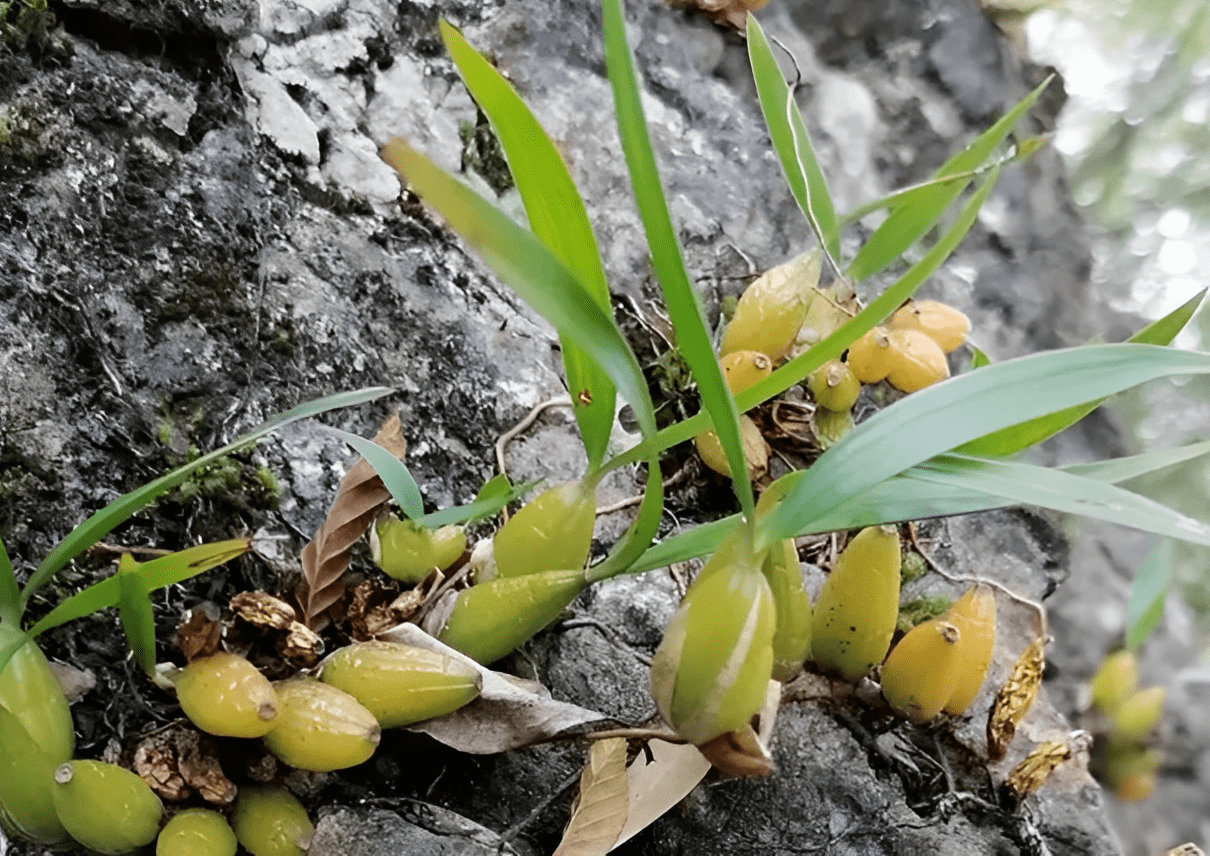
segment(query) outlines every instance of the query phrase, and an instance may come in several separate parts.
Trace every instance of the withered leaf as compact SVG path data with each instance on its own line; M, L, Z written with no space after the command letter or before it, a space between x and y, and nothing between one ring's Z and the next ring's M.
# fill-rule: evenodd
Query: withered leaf
M220 647L222 629L218 607L212 603L205 603L185 612L177 629L177 644L188 663L197 658L215 653Z
M258 628L279 631L285 630L297 617L294 608L284 601L262 591L239 592L230 600L230 607L236 617Z
M728 776L739 777L762 777L770 775L774 770L774 763L771 755L751 725L746 725L739 730L726 733L698 746L699 751L715 767Z
M351 546L363 535L390 498L390 494L375 471L364 458L359 458L342 480L324 523L300 554L304 582L299 589L299 600L304 612L303 621L310 625L316 617L337 603L344 593L343 575L348 565ZM373 441L402 459L407 449L399 417L397 412L386 419Z
M477 669L482 679L481 694L468 704L451 713L410 726L409 730L422 732L459 751L471 754L495 754L544 742L582 730L588 726L610 720L605 714L553 699L541 685L489 670L430 636L414 624L404 623L379 634L378 638L415 646L447 655Z
M140 742L135 751L134 769L160 796L169 801L181 801L196 792L211 804L224 805L233 801L237 792L236 786L224 775L217 757L218 750L214 742L191 729L174 727L154 734Z
M626 823L613 846L617 847L640 832L670 810L695 788L711 768L711 764L696 747L690 744L675 744L656 739L648 742L646 755L642 752L627 770L628 808Z
M677 5L699 10L718 23L738 31L744 31L746 24L746 17L749 12L753 12L763 8L769 0L678 0Z
M625 823L628 809L626 767L627 743L623 737L595 740L589 750L589 756L581 778L579 794L562 840L552 856L604 856L612 846Z
M1017 728L1037 695L1045 665L1044 638L1036 638L1020 655L1007 681L996 695L989 713L987 726L988 756L993 761L1002 758L1016 733Z

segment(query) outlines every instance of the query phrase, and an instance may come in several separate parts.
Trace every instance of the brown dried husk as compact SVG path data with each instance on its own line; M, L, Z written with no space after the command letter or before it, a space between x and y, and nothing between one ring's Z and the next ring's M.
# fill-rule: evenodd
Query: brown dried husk
M717 23L738 31L742 31L746 25L747 14L758 10L767 4L768 0L674 0L673 5L696 9L704 13Z
M313 626L317 617L339 602L345 591L343 576L348 566L351 546L366 532L391 496L375 471L364 458L359 458L342 480L325 521L299 556L304 577L297 594L305 624ZM401 459L405 456L406 446L397 412L384 422L373 441Z
M1037 695L1045 666L1044 639L1038 637L1020 655L1008 680L996 695L991 708L987 725L988 755L993 761L1002 758L1016 733L1017 728Z

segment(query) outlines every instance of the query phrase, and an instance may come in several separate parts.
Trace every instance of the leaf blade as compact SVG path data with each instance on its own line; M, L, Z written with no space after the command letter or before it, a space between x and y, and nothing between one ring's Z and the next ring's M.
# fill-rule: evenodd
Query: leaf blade
M304 403L272 417L259 427L221 448L213 451L121 497L98 511L77 527L52 550L28 580L21 593L21 612L25 609L32 594L67 563L160 495L183 481L196 470L284 426L308 417L341 407L353 406L380 398L395 391L392 387L374 387L328 396Z
M596 240L583 202L557 148L525 104L499 72L472 47L458 30L443 20L439 22L440 34L470 93L492 123L524 205L531 230L580 281L604 312L610 312L610 293ZM613 424L616 393L612 381L575 342L564 338L561 344L574 412L589 459L589 470L597 470L603 460Z
M658 171L639 92L637 75L626 37L621 0L602 0L606 65L614 95L618 127L634 193L655 267L676 333L678 347L694 375L704 406L726 454L735 492L750 518L755 504L742 444L739 413L716 358L698 296L691 285L682 257L678 235L672 223Z
M333 427L325 427L326 431L336 436L355 450L365 459L378 475L383 484L404 513L409 519L418 520L424 516L423 499L418 486L405 464L389 451L371 440Z
M120 622L129 647L136 661L147 675L155 675L155 629L154 618L148 590L143 586L138 573L138 564L128 552L120 557L116 578L118 582L118 605Z
M1162 617L1173 574L1173 540L1165 538L1158 543L1138 567L1132 582L1126 609L1126 646L1129 650L1136 651L1159 623Z
M578 799L561 841L552 856L603 856L612 846L625 824L628 807L627 794L626 753L627 747L625 738L616 737L593 741L589 749L588 759L582 774Z
M985 162L1037 100L1052 80L1051 76L1023 98L1000 119L959 152L948 159L934 174L934 179L953 177L953 182L924 185L904 195L858 253L846 272L853 280L860 280L877 273L898 257L931 228L970 181L970 172Z
M834 262L840 258L839 226L833 201L812 146L803 118L794 99L792 88L786 83L761 26L754 15L747 15L748 53L760 104L772 142L793 195L814 233Z

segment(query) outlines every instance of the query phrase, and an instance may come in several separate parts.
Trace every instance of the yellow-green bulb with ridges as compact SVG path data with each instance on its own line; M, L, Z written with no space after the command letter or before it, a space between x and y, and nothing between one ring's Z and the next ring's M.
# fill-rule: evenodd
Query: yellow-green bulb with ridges
M495 561L500 577L513 577L548 571L583 568L589 554L595 520L596 503L593 489L583 482L569 482L547 489L523 507L502 526L493 539Z
M289 791L282 787L261 785L242 785L239 791L232 820L232 824L239 843L254 856L303 856L309 848L314 832L314 827L304 807Z
M272 684L248 659L234 653L221 651L192 661L177 676L174 683L183 712L199 729L215 735L245 738L261 737L274 728L278 709L278 699Z
M825 671L837 674L848 681L857 681L885 657L894 631L898 610L900 583L900 554L898 534L894 527L873 526L860 531L842 552L821 590L813 611L812 648L813 660Z
M982 686L996 644L996 604L993 589L984 584L974 584L950 608L942 618L959 629L957 673L954 691L942 710L951 715L959 715L965 712L975 700Z
M163 811L161 802L145 781L136 774L115 764L88 760L75 760L59 765L54 774L53 800L60 820L74 840L101 854L120 854L132 851L153 841L158 833Z
M1100 665L1091 682L1092 702L1102 712L1112 716L1118 709L1122 702L1136 691L1138 686L1138 665L1136 656L1129 650L1122 650L1107 656Z
M892 708L915 723L924 723L938 714L953 694L957 676L960 633L955 625L939 619L931 619L916 626L904 636L891 652L881 670L881 691Z
M200 808L190 808L179 812L171 818L160 832L156 840L156 856L235 856L238 846L236 834L225 818L216 811Z
M401 727L448 713L470 702L478 695L482 679L477 669L446 655L404 644L371 640L342 647L323 662L321 680L351 695L373 714L382 728Z
M65 759L51 756L31 738L21 721L4 707L0 707L0 816L5 828L39 844L59 844L69 837L55 810L52 792L54 771Z
M380 741L381 728L374 716L352 696L330 685L308 676L276 682L275 686L280 705L275 727L263 737L267 748L283 762L299 769L322 772L352 767L369 759Z
M461 527L452 525L433 530L411 520L401 520L390 514L381 518L370 531L371 558L388 576L405 582L420 583L433 569L444 570L461 556L466 547L466 536Z
M786 539L772 545L760 567L772 594L775 610L775 629L772 644L774 662L772 676L775 681L787 682L797 675L811 652L812 608L809 595L803 589L801 572L794 540Z

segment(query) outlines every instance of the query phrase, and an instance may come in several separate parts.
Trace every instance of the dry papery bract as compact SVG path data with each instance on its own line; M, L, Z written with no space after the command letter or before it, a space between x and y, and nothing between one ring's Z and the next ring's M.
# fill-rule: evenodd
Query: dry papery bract
M342 480L324 523L300 554L304 580L297 597L303 608L303 622L311 626L321 614L339 601L345 590L343 576L348 566L351 548L365 533L391 497L376 472L364 458L359 458ZM399 416L397 412L386 419L373 441L401 459L407 451Z

